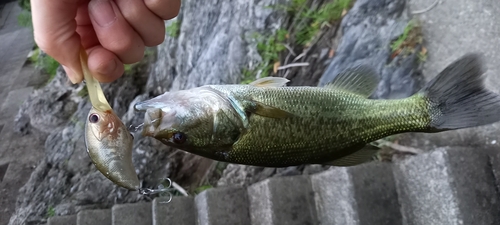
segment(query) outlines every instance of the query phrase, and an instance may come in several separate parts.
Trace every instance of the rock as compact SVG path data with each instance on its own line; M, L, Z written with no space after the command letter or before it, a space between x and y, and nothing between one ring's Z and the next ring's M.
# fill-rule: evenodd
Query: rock
M400 54L391 60L392 51L390 46L392 41L397 39L403 32L410 20L406 8L406 1L402 0L361 0L356 2L352 8L346 15L342 21L341 26L343 35L340 43L331 62L320 79L319 86L323 86L334 79L337 74L350 67L360 64L371 65L380 76L381 79L376 92L371 96L377 98L403 98L409 96L417 91L422 85L422 77L420 73L417 53L420 52L421 46L417 45L413 53L405 56Z
M56 132L64 128L67 122L74 113L76 112L78 104L83 99L76 94L83 88L85 88L83 84L74 85L70 83L62 67L60 67L57 71L56 75L45 87L35 90L30 96L27 101L23 103L16 118L16 127L26 127L27 116L29 117L30 125L43 132L49 133Z
M178 180L189 176L197 178L188 182L200 182L212 163L204 163L206 159L188 154L179 154L171 155L172 149L151 138L141 138L139 126L142 122L144 113L134 111L133 104L171 90L183 89L206 84L238 83L241 78L241 69L246 65L251 65L261 60L256 50L256 43L250 36L255 32L272 32L279 27L282 16L266 6L287 2L284 0L234 1L223 1L209 0L203 8L197 2L185 1L177 19L180 23L180 35L176 38L167 36L166 41L158 47L156 62L149 67L145 66L150 62L145 61L141 70L134 71L134 75L126 74L113 83L102 85L105 95L115 111L127 126L131 126L134 137L133 156L134 165L143 187L155 188L168 177L181 184ZM85 208L109 208L113 205L146 201L145 196L118 187L102 175L91 162L86 152L83 136L85 120L90 107L89 101L86 97L82 97L84 84L70 85L64 72L60 67L56 76L46 87L35 91L23 105L19 113L17 122L20 128L26 127L27 117L32 127L50 134L45 143L45 155L27 183L20 191L14 215L11 217L10 224L22 224L27 221L43 221L48 209L52 208L56 209L56 215L74 214ZM167 26L176 20L166 22Z
M201 7L197 1L186 1L182 3L182 10L176 19L166 23L167 27L174 23L180 23L180 35L176 38L167 36L165 43L158 49L158 59L155 63L146 90L152 91L154 95L158 95L168 90L186 89L207 84L225 84L238 83L241 78L241 70L246 65L251 65L261 60L261 56L257 53L255 40L250 37L254 32L265 33L273 32L281 26L283 15L266 6L286 4L287 0L232 1L222 2L215 0L205 1L206 7Z

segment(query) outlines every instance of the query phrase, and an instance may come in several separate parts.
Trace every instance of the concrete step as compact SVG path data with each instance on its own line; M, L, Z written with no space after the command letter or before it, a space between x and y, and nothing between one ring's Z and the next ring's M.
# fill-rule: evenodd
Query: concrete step
M197 214L197 224L201 225L237 224L242 225L252 224L250 222L248 203L248 198L246 189L242 187L219 187L221 188L216 188L205 190L195 197L196 210Z
M112 208L112 225L152 225L152 206L151 202L142 202L140 203L134 203L114 205Z
M27 88L16 89L9 92L8 93L6 99L3 99L3 103L0 107L0 123L2 124L6 124L6 123L14 120L14 118L23 102L27 100L29 96L32 92L33 91L33 87L25 87Z
M341 224L351 225L360 224L386 225L395 224L401 224L401 215L391 165L388 163L375 162L351 167L333 167L329 170L311 176L311 181L314 192L319 222L322 224L330 224L334 225Z
M314 194L312 189L310 180L308 176L291 176L289 177L283 177L271 178L255 184L248 188L248 193L250 205L250 211L251 223L255 225L262 224L287 224L291 225L300 224L318 224L314 200Z
M166 197L155 198L153 201L153 209L152 207L153 215L153 225L168 225L172 224L181 225L196 225L196 208L194 202L194 198L190 196L188 197L182 197L174 196L170 203L165 203L169 199Z
M77 214L77 225L112 225L112 216L111 209L97 209L93 210L86 210L82 211Z
M196 225L229 224L306 224L385 225L402 224L406 225L449 224L500 224L500 194L498 190L500 174L500 151L492 149L444 148L393 163L374 162L352 167L334 167L324 172L308 176L294 176L270 178L247 187L219 187L206 190L195 197L175 197L168 204L165 197L157 198L151 203L141 203L116 205L110 210L81 211L78 215L77 225L99 224L152 224L156 225L177 224ZM72 224L76 218L68 217L59 218L55 217L48 222L57 225L59 220L69 221L64 224Z
M395 165L394 172L404 224L500 224L500 197L498 191L498 172L500 166L498 149L486 150L456 147L458 148L444 148L406 160Z
M76 225L77 216L75 215L71 215L67 216L57 216L48 218L47 224L50 225Z

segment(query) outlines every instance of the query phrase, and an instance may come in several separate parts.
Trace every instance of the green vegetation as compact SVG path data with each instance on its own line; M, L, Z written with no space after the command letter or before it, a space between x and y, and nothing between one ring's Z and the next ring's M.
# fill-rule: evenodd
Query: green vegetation
M132 72L132 69L135 64L124 64L124 74L128 74Z
M291 4L287 5L278 5L271 7L285 12L291 20L290 29L279 29L273 34L265 36L261 34L257 34L253 37L257 42L257 49L262 58L261 62L253 68L242 68L242 84L247 84L259 77L266 77L276 73L277 67L280 66L280 57L285 51L287 46L297 47L298 49L306 47L310 45L314 38L321 30L325 25L329 25L340 20L351 6L352 0L333 0L322 5L310 6L312 1L308 0L292 0Z
M166 27L166 31L169 36L176 38L179 36L180 32L180 21L178 20L174 20L176 21L171 22L171 24Z
M251 82L256 79L256 74L260 71L260 77L266 77L270 75L270 73L276 64L279 64L279 55L282 51L286 49L285 45L285 41L288 36L288 32L282 29L278 29L275 34L268 37L265 37L259 34L255 34L254 37L257 41L257 50L259 54L262 58L262 61L257 65L255 69L251 70L244 68L242 72L243 76L242 84L247 84Z
M205 190L212 188L214 187L211 185L203 185L198 187L194 190L195 194L198 194L204 191Z
M47 218L54 217L55 215L55 208L53 206L49 206L47 210L46 217Z
M40 50L41 49L37 48L33 50L33 54L29 57L29 61L33 63L37 63L39 55L40 55Z
M155 50L154 52L153 48L146 48L144 52L144 58L141 60L135 63L129 64L124 64L124 76L132 76L138 72L144 65L145 64L149 63L149 59L154 56Z
M58 68L60 64L54 59L48 55L44 54L41 54L40 49L36 48L33 53L29 58L29 60L42 70L42 72L48 74L49 78L48 82L54 78L56 74Z
M84 97L88 96L88 90L86 86L86 83L83 88L77 93L77 95L83 98Z
M425 62L427 59L427 49L424 47L421 48L423 49L419 52L418 52L417 56L421 62Z
M320 30L323 25L327 25L339 20L351 5L351 0L334 0L317 8L305 9L302 8L307 5L307 0L293 0L291 5L287 9L288 13L295 16L295 20L300 21L295 29L296 30L295 39L296 44L303 45L309 45L309 43L313 38Z
M22 8L22 12L19 14L17 18L18 22L19 25L25 27L32 27L32 22L31 9L30 0L18 0L18 3L21 8Z
M25 10L23 10L17 17L18 24L21 26L26 27L32 27L32 17L30 12Z
M38 63L37 65L41 67L43 71L49 75L48 83L49 82L55 77L58 68L60 64L54 59L51 57L47 55L46 55L36 62Z
M408 41L409 35L411 31L415 28L415 23L413 20L409 22L405 28L402 35L399 36L391 45L391 49L393 52L403 47L403 44Z
M400 54L406 55L414 52L417 46L423 44L423 37L420 25L417 20L410 20L406 26L404 30L402 35L401 35L395 40L391 43L390 47L392 52L392 56L394 57ZM425 61L427 57L427 49L424 47L422 47L417 54L420 61Z
M31 12L31 9L30 0L18 0L18 3L20 7L24 10Z

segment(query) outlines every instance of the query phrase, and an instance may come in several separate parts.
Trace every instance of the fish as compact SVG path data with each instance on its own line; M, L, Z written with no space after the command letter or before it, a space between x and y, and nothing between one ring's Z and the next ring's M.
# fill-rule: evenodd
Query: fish
M136 190L142 192L151 190L142 188L133 164L132 157L133 141L134 137L113 110L106 98L98 81L93 77L88 68L87 62L88 58L85 48L81 47L80 52L80 59L83 75L85 79L90 101L92 105L85 122L85 143L87 148L87 152L91 160L98 170L107 178L116 184L124 188L135 191Z
M337 166L352 166L372 161L375 155L380 149L370 143L392 135L411 132L435 133L492 124L500 120L500 96L484 87L485 72L482 55L478 53L467 53L451 63L414 94L406 98L392 99L375 99L370 97L376 89L380 79L378 74L369 66L361 64L349 68L340 73L329 83L323 87L303 86L286 86L288 79L277 77L269 77L261 78L249 84L234 84L206 85L184 90L168 92L139 103L134 106L136 110L145 112L142 135L151 137L168 146L211 159L229 163L268 167L283 167L310 164L319 164Z

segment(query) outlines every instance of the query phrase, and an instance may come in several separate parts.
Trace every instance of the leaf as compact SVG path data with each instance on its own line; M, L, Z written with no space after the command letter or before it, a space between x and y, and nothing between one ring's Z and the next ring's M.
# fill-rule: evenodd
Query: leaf
M330 49L329 54L329 58L332 58L335 54L335 49L331 48L333 49Z
M278 71L278 67L280 66L280 62L275 62L273 66L273 71L275 75Z
M422 55L425 55L427 53L427 49L424 47L422 47L421 52Z

